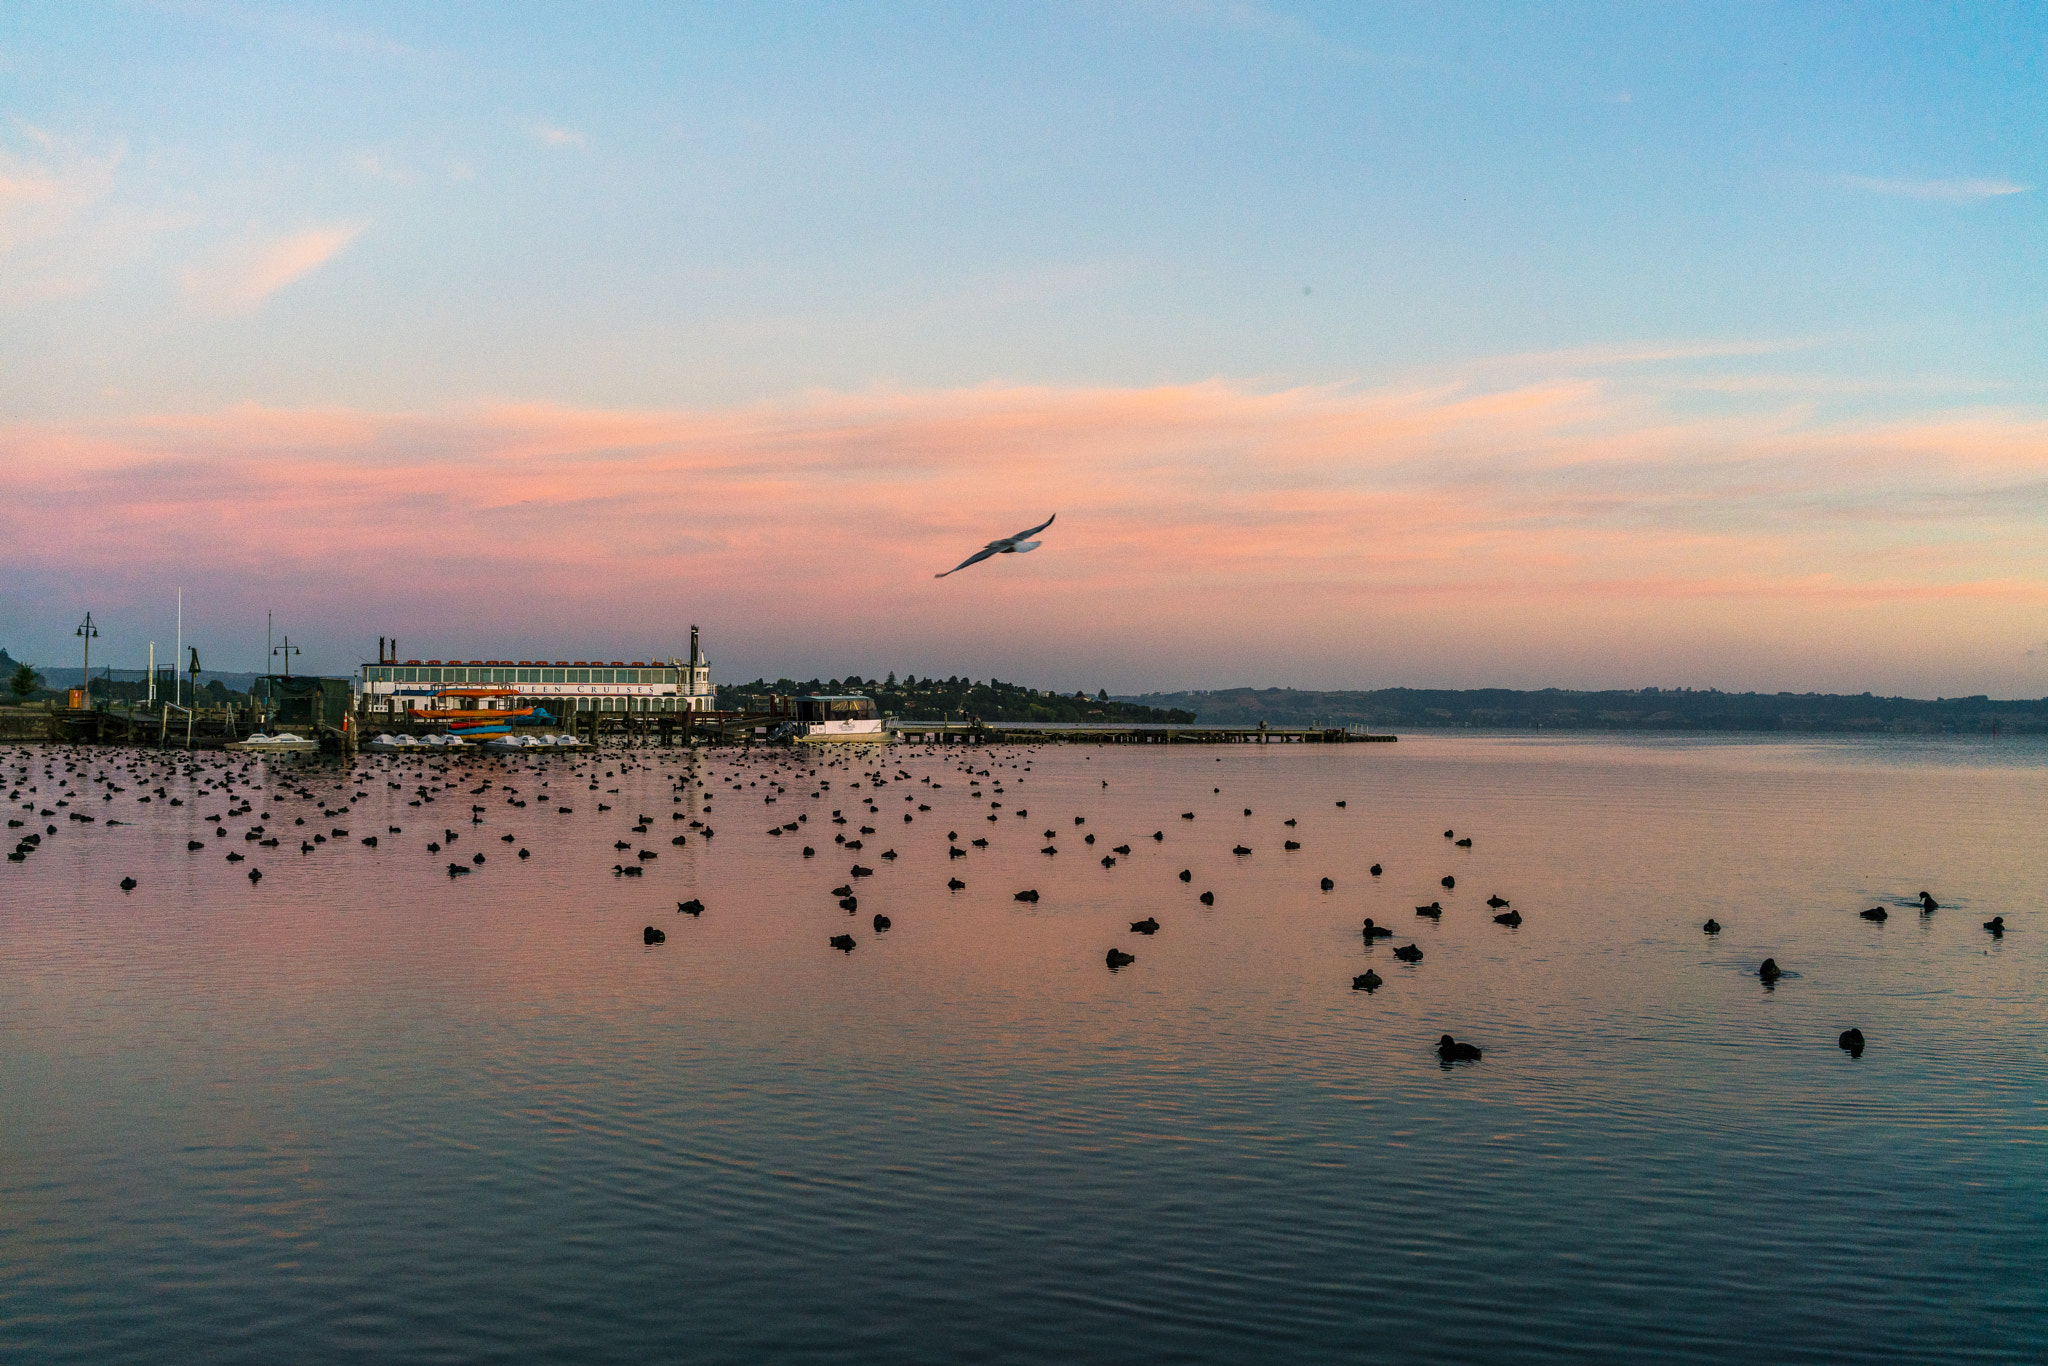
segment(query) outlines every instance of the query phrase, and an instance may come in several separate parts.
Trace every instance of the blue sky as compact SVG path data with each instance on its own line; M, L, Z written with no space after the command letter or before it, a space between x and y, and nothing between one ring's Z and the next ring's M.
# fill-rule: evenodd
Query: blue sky
M81 244L59 274L103 283L18 308L1 391L15 411L56 416L240 401L414 406L512 394L591 404L725 403L826 387L1178 382L1223 375L1287 382L1357 381L1521 353L1665 341L1799 343L1803 369L2038 396L2042 353L2043 14L2038 8L1333 6L322 6L16 6L2 47L14 154L35 156L25 124L109 172L105 256ZM238 243L320 227L355 230L347 246L254 317L208 313L177 282Z
M981 387L1136 391L1220 382L1254 394L1309 387L1466 393L1587 378L1648 429L1738 419L1880 432L1999 412L2031 451L2048 342L2041 245L2046 13L2040 7L1072 4L1013 6L424 6L168 3L11 6L0 24L0 416L40 432L246 409L428 415L494 405L720 414L835 395L961 393ZM78 587L49 565L0 604L9 639L39 642L45 603ZM1344 660L1306 656L1249 682L1332 681ZM2036 582L2031 562L1976 565L1973 582ZM763 669L818 672L761 644ZM1443 662L1417 658L1409 682L1445 676ZM2017 636L2048 633L2033 597Z

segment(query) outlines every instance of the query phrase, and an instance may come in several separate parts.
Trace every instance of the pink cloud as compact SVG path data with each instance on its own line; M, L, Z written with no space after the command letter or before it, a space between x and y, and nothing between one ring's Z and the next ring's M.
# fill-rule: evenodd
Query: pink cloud
M1844 660L1878 661L1892 650L1881 609L1940 610L1975 650L1997 635L1991 614L2027 614L2034 639L2048 610L2048 561L2037 532L2048 494L2048 424L2029 414L1982 412L1855 427L1810 428L1791 415L1682 420L1587 381L1490 391L1247 390L1220 383L1138 390L986 387L954 392L835 394L716 412L589 411L525 404L426 414L254 410L0 428L0 454L16 477L0 526L40 582L61 582L83 563L139 599L203 578L243 617L275 604L317 622L347 662L376 634L397 634L420 652L565 654L674 651L695 619L765 670L989 670L1064 685L1077 675L1131 683L1382 682L1492 667L1494 680L1537 682L1687 658L1706 637L1757 660L1823 665L1821 639ZM933 581L968 549L1057 513L1045 550Z
M252 314L277 291L315 271L347 248L368 226L359 222L313 227L285 235L244 242L223 251L208 262L185 270L181 279L188 296L206 309L227 314Z

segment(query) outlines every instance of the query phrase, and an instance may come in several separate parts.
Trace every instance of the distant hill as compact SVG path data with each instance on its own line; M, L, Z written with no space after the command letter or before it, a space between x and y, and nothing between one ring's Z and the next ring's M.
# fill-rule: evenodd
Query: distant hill
M251 683L259 674L203 670L198 674L201 687L217 680L232 692L246 693ZM38 666L38 670L46 680L46 686L54 689L80 686L81 672L80 667ZM147 683L147 669L104 669L95 665L91 672L96 685L109 678L116 683ZM159 675L169 676L170 669L160 666Z
M1242 689L1139 694L1119 699L1136 705L1193 712L1205 724L1294 726L1358 724L1381 730L1460 728L1751 732L1768 731L1867 733L1989 733L1994 723L2002 733L2048 733L2048 700L1991 701L1985 696L1928 700L1862 695L1726 693L1710 690L1521 691L1504 689L1440 690L1397 688L1365 691Z
M141 701L148 693L148 671L144 669L107 669L95 666L92 670L91 696L97 701L110 701L116 704ZM202 670L197 682L206 702L214 705L227 700L243 701L256 674ZM32 697L44 697L81 685L83 667L37 666L38 690ZM4 648L0 648L0 699L14 700L8 683L19 664ZM167 665L160 668L159 696L171 697L171 672ZM188 689L192 680L183 679Z

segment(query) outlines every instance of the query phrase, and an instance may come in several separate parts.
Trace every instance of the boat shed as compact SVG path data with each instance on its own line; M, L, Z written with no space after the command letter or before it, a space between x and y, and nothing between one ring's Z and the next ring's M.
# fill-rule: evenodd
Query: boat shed
M353 687L350 679L312 676L265 675L254 681L252 699L262 710L268 724L275 727L317 729L321 727L341 729L350 716L353 706Z

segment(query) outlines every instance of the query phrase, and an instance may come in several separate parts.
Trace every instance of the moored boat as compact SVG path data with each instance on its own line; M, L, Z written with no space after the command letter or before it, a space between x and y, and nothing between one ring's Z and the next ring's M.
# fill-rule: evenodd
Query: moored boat
M878 742L887 739L883 721L874 701L865 695L807 695L792 699L796 715L776 729L775 736L793 742Z

